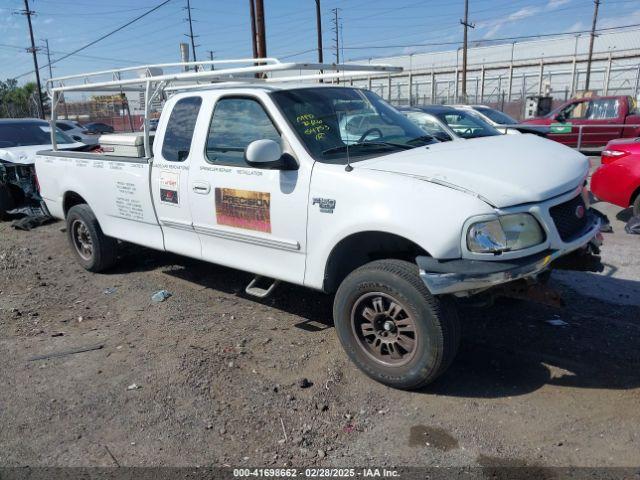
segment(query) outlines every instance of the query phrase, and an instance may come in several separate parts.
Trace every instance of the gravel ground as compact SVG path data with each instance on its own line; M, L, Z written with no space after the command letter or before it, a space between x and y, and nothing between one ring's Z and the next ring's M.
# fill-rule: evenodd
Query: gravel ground
M302 466L409 465L444 466L636 466L640 464L640 255L640 238L623 233L624 213L602 205L612 219L615 233L606 234L602 260L608 266L602 274L554 272L550 283L561 291L568 305L562 309L521 302L505 302L486 309L463 308L463 344L455 363L440 380L423 391L409 393L391 389L370 380L349 363L338 342L331 323L331 297L283 284L271 298L261 303L242 294L249 274L128 245L118 268L107 274L91 274L81 269L72 258L60 221L28 232L14 231L8 222L0 224L0 386L0 466L100 466L291 465ZM99 345L103 348L56 358L31 360L35 356ZM162 303L151 303L151 294L165 288L173 295ZM546 322L556 319L568 325L554 326Z

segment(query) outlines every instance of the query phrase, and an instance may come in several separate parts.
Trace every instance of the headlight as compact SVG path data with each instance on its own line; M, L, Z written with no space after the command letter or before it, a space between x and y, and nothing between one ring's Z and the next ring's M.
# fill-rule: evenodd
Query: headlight
M497 253L528 248L542 243L545 237L541 227L537 221L532 215L525 213L523 214L512 214L500 216L494 219L478 222L471 225L467 234L467 246L470 251L478 253Z

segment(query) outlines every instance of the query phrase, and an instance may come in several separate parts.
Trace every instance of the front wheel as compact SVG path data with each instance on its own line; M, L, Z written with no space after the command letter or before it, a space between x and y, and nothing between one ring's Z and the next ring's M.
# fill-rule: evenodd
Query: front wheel
M104 235L94 214L88 205L84 204L80 204L72 207L69 211L66 218L68 238L71 246L80 264L87 270L94 272L100 272L109 268L115 264L117 257L117 241L113 238Z
M431 383L449 367L458 349L460 334L459 322L454 308L448 299L432 296L420 278L417 265L405 261L395 260L373 261L355 270L342 282L335 296L333 313L337 334L348 356L362 371L375 380L395 388L406 389L416 389Z

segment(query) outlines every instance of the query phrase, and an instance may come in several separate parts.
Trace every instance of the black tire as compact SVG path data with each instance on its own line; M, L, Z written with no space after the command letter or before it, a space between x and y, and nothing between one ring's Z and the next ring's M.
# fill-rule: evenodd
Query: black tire
M632 205L632 210L633 216L639 216L640 214L640 194L639 192L636 196Z
M409 390L421 388L434 381L450 366L457 352L460 340L460 325L454 305L450 299L432 296L420 278L417 265L401 260L382 260L369 263L353 271L341 284L334 299L333 315L337 334L348 356L368 376L391 387ZM411 352L403 346L411 339L408 325L413 322L413 348ZM379 340L393 342L395 337L399 341L394 345L375 348ZM394 309L392 301L401 308L400 313L395 309L396 315L386 315ZM381 333L364 333L371 330L368 324ZM402 357L405 349L405 358L394 359L393 354ZM369 321L372 313L376 313L375 320ZM390 319L392 324L387 330L386 324ZM399 333L400 329L405 329L406 333ZM368 308L369 301L374 308ZM388 312L378 313L387 308Z
M78 261L86 270L94 272L100 272L108 269L116 263L117 257L117 243L116 239L104 235L98 222L94 214L88 205L84 204L80 204L72 207L68 212L66 217L67 233L70 245Z

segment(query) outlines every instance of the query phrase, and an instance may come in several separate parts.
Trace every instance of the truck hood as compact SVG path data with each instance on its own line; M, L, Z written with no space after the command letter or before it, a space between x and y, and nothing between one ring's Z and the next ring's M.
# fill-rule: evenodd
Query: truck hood
M8 148L0 148L0 160L16 164L31 165L35 163L36 152L51 149L51 144L46 144L44 145L21 146ZM84 146L82 143L76 142L77 143L65 144L58 144L58 149L69 149Z
M530 202L539 202L566 192L580 185L586 177L589 165L585 156L561 144L530 134L518 135L505 135L481 138L460 142L446 142L387 155L356 163L358 167L410 176L461 190L480 197L495 207L502 208Z

